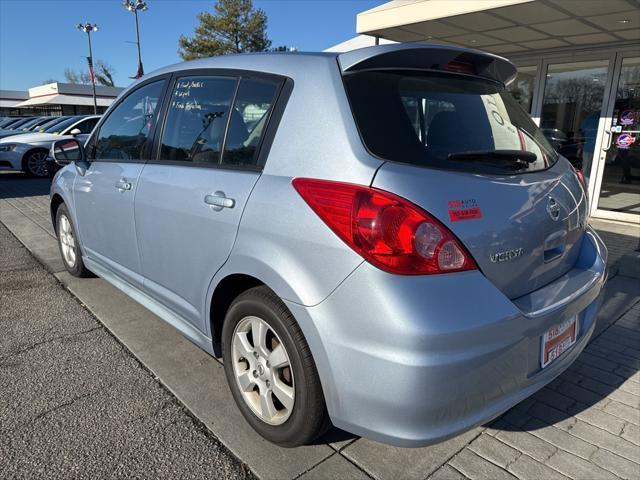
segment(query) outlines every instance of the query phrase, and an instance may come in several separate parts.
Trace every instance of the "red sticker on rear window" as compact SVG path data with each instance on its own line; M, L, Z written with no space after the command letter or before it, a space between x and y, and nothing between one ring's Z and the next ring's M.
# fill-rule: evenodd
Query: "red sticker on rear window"
M455 222L465 220L478 219L482 218L482 212L475 199L466 199L464 200L452 200L448 201L448 210L450 221Z

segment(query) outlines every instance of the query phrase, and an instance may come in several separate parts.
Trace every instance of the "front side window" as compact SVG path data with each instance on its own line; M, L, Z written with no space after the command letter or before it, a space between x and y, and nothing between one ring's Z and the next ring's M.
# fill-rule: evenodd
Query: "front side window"
M257 165L257 150L264 133L280 82L260 79L242 79L238 91L232 112L226 139L224 153L222 161L223 165Z
M384 159L426 167L489 172L530 172L546 168L557 161L557 155L536 125L509 92L499 84L481 79L425 72L368 71L345 75L345 84L355 119L364 142L372 153ZM517 152L528 152L525 156Z
M194 76L177 78L172 94L163 131L160 159L164 161L179 161L209 164L219 164L230 106L237 83L237 77Z
M93 118L87 119L81 122L74 126L71 130L77 129L80 130L81 135L82 134L87 134L91 133L91 132L97 123L99 119L100 118Z
M95 160L106 159L132 161L144 159L144 151L151 132L157 120L159 102L164 84L164 79L144 86L130 94L111 112L100 128L95 145Z

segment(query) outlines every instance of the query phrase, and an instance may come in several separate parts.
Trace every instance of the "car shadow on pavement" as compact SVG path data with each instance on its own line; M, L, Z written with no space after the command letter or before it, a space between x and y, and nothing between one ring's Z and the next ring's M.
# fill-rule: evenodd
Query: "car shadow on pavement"
M327 432L313 442L312 444L316 445L327 444L332 444L334 445L343 443L349 443L354 440L359 439L360 437L351 433L347 432L336 427L332 426Z
M637 286L637 279L617 276L607 282L595 330L586 348L569 368L549 384L486 426L495 431L525 431L548 441L554 436L559 437L569 432L590 444L592 435L619 436L625 431L634 444L638 442L635 431L640 417L639 393L640 345L640 292ZM616 440L632 446L623 437Z
M20 198L25 197L48 195L50 190L51 182L51 178L34 178L22 172L0 172L0 199Z

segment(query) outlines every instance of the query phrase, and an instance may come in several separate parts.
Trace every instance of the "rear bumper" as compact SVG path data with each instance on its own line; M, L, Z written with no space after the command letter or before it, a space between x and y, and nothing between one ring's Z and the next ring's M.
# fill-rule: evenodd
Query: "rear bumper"
M492 419L544 386L565 370L580 354L593 332L602 288L606 279L606 248L594 231L585 234L579 261L575 268L546 287L514 301L507 299L479 271L437 276L408 277L387 274L364 262L323 302L313 307L287 304L301 325L314 355L323 386L329 412L334 425L356 434L394 445L415 447L439 442ZM578 335L576 345L543 370L540 363L541 337L546 330L577 315Z

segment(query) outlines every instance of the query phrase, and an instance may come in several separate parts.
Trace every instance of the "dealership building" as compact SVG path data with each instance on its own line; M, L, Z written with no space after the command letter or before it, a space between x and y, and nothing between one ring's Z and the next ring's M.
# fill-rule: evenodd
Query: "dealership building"
M518 68L518 76L508 88L534 119L554 146L562 153L581 164L588 179L592 216L640 224L640 0L395 0L357 14L357 37L328 50L348 50L378 43L399 42L435 42L480 49L509 58Z
M66 115L81 115L94 113L93 91L91 85L54 82L30 88L26 91L0 90L0 116L29 115L53 116ZM96 86L96 101L98 113L103 113L123 89L119 87Z

